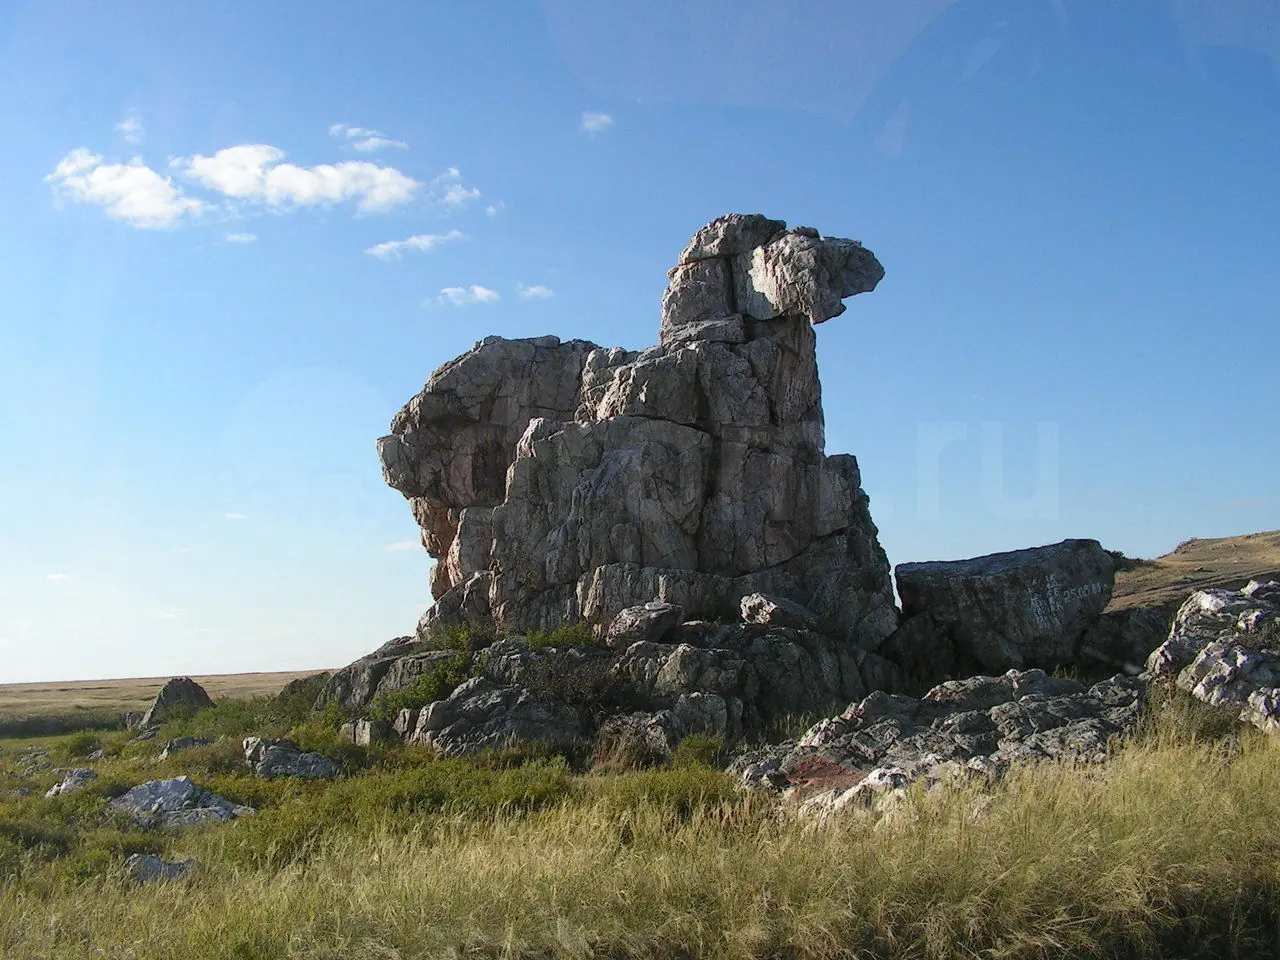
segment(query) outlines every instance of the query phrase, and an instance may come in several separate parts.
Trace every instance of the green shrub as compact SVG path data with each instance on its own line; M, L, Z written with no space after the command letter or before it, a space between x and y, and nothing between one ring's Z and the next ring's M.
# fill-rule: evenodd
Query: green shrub
M459 685L469 677L466 653L460 653L432 664L407 687L390 695L379 695L366 713L370 717L388 722L393 721L401 709L418 709L428 704L445 698Z
M492 632L466 623L449 622L433 624L429 629L426 641L411 646L406 652L415 652L419 650L453 650L471 653L494 642L495 638Z
M741 802L743 797L736 780L729 775L700 764L689 764L596 778L593 786L601 801L611 810L621 811L652 807L668 810L682 817L688 817L696 810Z
M80 760L86 758L92 753L102 748L103 744L101 737L86 731L81 731L70 736L61 743L62 752L70 760Z
M523 634L526 645L532 650L554 647L576 646L591 647L603 647L601 639L597 638L588 622L579 621L571 624L564 624L548 630L536 630Z
M720 769L724 766L726 751L726 744L724 736L705 734L692 734L683 738L677 746L672 758L672 766L702 766Z

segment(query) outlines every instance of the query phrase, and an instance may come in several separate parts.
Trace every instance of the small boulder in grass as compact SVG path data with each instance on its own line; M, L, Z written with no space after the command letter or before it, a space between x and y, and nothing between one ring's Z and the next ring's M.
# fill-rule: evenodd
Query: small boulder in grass
M336 762L315 753L304 752L289 740L269 740L258 737L248 737L243 742L244 753L247 764L259 775L271 779L290 776L305 779L332 779L338 775L339 768Z
M45 794L46 799L51 799L55 797L81 789L97 778L96 772L88 768L76 768L66 771L62 780L52 786Z
M133 854L124 862L124 872L128 878L140 884L144 884L157 881L168 881L184 879L196 869L198 863L193 859L186 859L178 861L169 861L152 854Z
M187 677L177 677L166 682L140 721L139 726L145 727L162 722L177 714L214 706L214 702L201 685Z

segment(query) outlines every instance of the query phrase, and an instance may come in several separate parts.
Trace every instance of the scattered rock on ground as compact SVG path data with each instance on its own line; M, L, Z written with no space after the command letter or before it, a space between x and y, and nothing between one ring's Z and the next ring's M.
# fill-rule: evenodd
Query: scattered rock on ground
M124 863L124 872L127 877L141 884L157 881L179 880L189 876L197 867L197 861L189 858L178 861L168 861L152 854L131 854Z
M213 701L203 687L188 677L177 677L167 681L139 722L140 727L163 722L175 715L213 706Z
M75 768L67 771L59 782L55 784L45 793L45 797L49 799L81 789L97 778L97 774L94 770L87 768Z
M943 682L919 699L876 691L838 716L816 723L795 743L748 751L735 760L730 770L741 776L745 785L786 791L818 812L836 809L918 780L934 783L972 775L998 776L1015 764L1066 756L1094 763L1105 758L1110 737L1131 734L1137 723L1142 686L1138 680L1121 674L1087 688L1075 680L1050 677L1039 669Z
M1194 592L1178 611L1167 641L1149 655L1146 672L1154 679L1173 679L1177 686L1203 702L1231 711L1241 720L1271 734L1280 734L1280 583L1252 581L1240 591L1213 589Z
M244 739L243 746L246 761L256 774L269 779L292 776L304 779L330 779L339 775L340 769L334 761L315 753L303 751L290 740L269 740L254 736Z
M127 816L142 828L181 828L224 822L257 812L252 808L239 805L198 787L186 775L174 778L152 781L135 786L124 794L110 801L107 807L111 812Z
M207 736L195 736L193 737L182 737L171 739L165 743L157 759L164 760L181 751L214 743L214 738Z

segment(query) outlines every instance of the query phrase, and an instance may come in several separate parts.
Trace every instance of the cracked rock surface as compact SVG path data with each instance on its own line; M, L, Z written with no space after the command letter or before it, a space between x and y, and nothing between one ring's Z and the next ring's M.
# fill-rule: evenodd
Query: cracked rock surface
M918 698L875 691L839 715L816 723L799 740L743 753L730 768L747 786L796 792L816 810L833 810L921 780L932 783L973 775L998 776L1014 764L1066 756L1093 762L1104 760L1111 737L1130 733L1137 725L1142 686L1138 680L1121 674L1089 687L1070 679L1054 678L1037 669L946 681Z

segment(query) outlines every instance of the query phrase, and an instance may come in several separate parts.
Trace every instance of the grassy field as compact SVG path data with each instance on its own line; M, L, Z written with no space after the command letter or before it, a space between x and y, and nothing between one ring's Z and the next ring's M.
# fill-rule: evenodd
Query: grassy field
M1188 540L1168 554L1151 560L1136 561L1132 567L1117 573L1111 609L1138 606L1157 607L1172 615L1187 596L1196 590L1211 587L1238 589L1252 579L1280 579L1280 530L1233 537Z
M0 714L39 716L48 715L64 715L71 711L117 712L144 711L169 677L110 680L0 684ZM273 695L291 680L313 674L317 671L209 675L192 677L216 700L231 698L248 698Z
M297 706L229 701L164 731L222 733L213 744L158 762L158 743L127 743L124 734L78 735L0 747L0 957L255 960L284 958L557 957L867 958L1275 957L1280 946L1280 744L1179 696L1153 697L1141 733L1099 768L1050 763L1023 770L993 786L974 782L933 793L915 792L886 811L857 810L825 824L802 821L767 797L739 792L731 779L687 753L663 769L613 773L570 769L561 760L511 755L448 761L402 747L366 750L336 743L330 718L310 716ZM261 812L231 824L172 834L143 832L105 817L107 798L144 779L180 774ZM237 737L250 729L293 736L342 760L345 777L326 785L258 780L239 761ZM137 850L197 858L200 871L190 880L139 887L122 879L120 863ZM107 749L95 785L79 793L46 801L39 793L58 777L55 768L36 769L39 750L54 767L75 763L98 743Z

